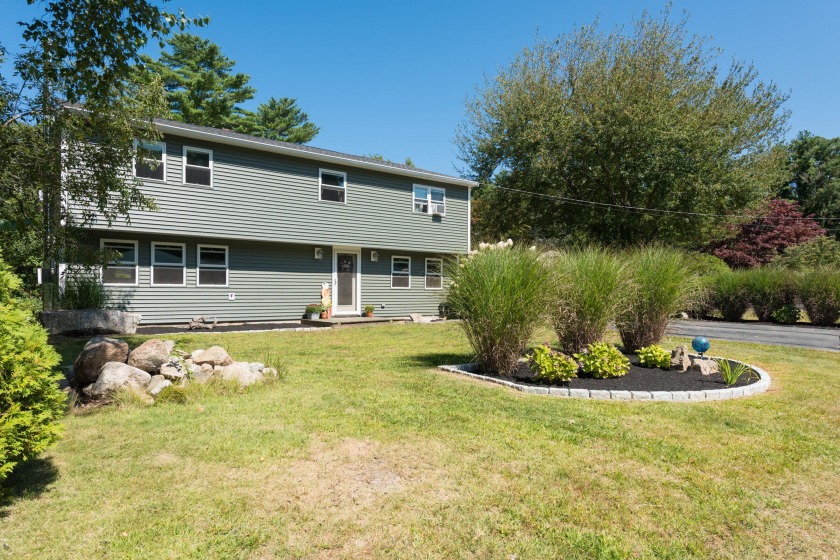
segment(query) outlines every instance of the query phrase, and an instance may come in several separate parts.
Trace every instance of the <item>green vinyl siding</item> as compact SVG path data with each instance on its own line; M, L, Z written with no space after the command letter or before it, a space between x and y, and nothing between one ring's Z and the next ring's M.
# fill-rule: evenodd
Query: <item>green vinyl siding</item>
M344 245L445 253L460 253L468 250L468 188L335 164L324 164L300 158L168 136L166 140L167 182L146 180L141 188L144 193L155 198L159 207L159 211L132 211L130 225L121 219L115 222L107 237L115 237L120 232L206 237L301 244ZM213 150L213 187L183 184L183 145ZM446 190L446 216L436 216L413 213L412 186L416 183L442 188ZM322 201L319 195L319 168L346 173L346 204ZM100 229L107 227L103 222L93 226Z
M200 314L221 321L268 321L301 319L306 304L320 301L321 282L332 282L332 247L328 245L311 245L225 240L214 237L181 237L169 235L138 235L110 231L92 235L91 243L98 247L101 238L138 241L138 286L108 286L118 307L142 314L141 324L168 323L183 323ZM436 314L443 292L424 289L424 258L440 256L435 253L396 251L378 248L378 262L371 262L371 248L362 248L359 264L361 275L361 304L375 304L377 316L402 317L411 313ZM182 243L186 245L186 286L151 286L151 246L152 242L165 243ZM199 245L228 245L228 286L198 286L196 280L197 247ZM411 257L411 290L390 289L390 266L392 253ZM315 259L315 247L323 249L323 259ZM229 293L235 294L235 301L229 301Z

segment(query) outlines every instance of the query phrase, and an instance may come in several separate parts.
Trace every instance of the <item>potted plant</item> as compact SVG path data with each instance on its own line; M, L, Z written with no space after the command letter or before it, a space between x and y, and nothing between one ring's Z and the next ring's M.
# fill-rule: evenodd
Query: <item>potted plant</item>
M369 305L365 305L364 310L366 318L367 317L372 317L374 312L375 306L371 304L367 304Z
M323 310L322 304L310 304L306 306L305 312L309 319L312 320L318 319Z

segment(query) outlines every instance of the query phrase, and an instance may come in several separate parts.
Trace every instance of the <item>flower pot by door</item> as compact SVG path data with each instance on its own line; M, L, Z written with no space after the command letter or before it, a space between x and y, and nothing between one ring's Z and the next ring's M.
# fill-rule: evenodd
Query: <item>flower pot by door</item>
M316 320L319 318L320 314L316 312L317 313L310 313L309 315L309 319L312 320Z

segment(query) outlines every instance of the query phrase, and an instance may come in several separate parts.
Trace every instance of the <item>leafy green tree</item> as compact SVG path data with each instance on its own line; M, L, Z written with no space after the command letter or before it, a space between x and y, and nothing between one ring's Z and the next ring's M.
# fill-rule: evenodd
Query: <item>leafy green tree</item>
M256 111L243 109L242 104L254 98L256 90L249 85L250 75L234 71L235 61L224 55L219 46L210 41L189 33L180 33L172 36L168 42L171 52L163 51L158 61L144 55L141 74L150 77L158 76L163 82L167 97L170 117L178 121L205 126L230 129L244 133L271 139L297 143L305 143L313 139L319 131L319 127L309 121L308 115L299 108L294 98L271 98L265 103L259 105Z
M93 5L87 0L57 0L42 4L42 12L33 21L23 24L23 44L14 61L15 80L0 76L0 239L16 249L10 252L15 269L32 266L35 239L40 240L42 263L47 276L61 260L66 262L85 249L73 234L96 216L109 222L135 208L154 208L154 201L142 194L136 182L124 173L134 159L134 139L154 139L157 135L151 120L165 109L163 91L157 80L138 85L132 78L134 65L139 61L140 51L150 39L160 42L174 29L185 29L189 24L204 25L207 19L196 20L161 9L164 0L117 0ZM73 200L72 210L62 201Z
M787 98L773 85L761 81L755 68L734 61L727 69L718 66L721 51L710 46L707 39L687 34L686 19L674 21L668 7L659 18L646 13L628 29L600 30L596 22L555 40L538 40L535 45L520 52L509 66L487 80L467 106L467 116L456 138L468 175L486 185L476 190L476 235L493 239L512 237L551 240L592 240L610 243L630 244L654 239L697 247L719 232L720 220L681 212L733 215L767 197L784 173L784 152L774 148L782 138L788 113L781 107Z
M802 131L788 144L790 172L789 181L780 192L781 196L798 201L806 214L812 214L818 218L828 218L839 219L835 224L840 225L840 137L826 138L814 135L807 131ZM840 240L840 229L832 228L831 233ZM826 220L826 225L833 222Z

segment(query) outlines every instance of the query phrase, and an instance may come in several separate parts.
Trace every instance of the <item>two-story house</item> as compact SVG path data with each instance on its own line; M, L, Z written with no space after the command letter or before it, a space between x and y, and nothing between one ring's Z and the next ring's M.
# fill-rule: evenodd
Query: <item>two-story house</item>
M360 315L365 304L375 305L377 315L436 314L444 285L443 258L470 251L470 190L475 182L404 165L160 119L161 143L140 146L133 173L142 180L142 191L156 199L159 211L132 211L130 222L118 221L110 227L94 223L90 230L91 242L116 251L122 256L103 270L101 279L128 310L141 313L143 324L184 322L197 315L216 317L221 321L250 321L301 318L306 304L319 302L322 282L331 284L333 315Z

